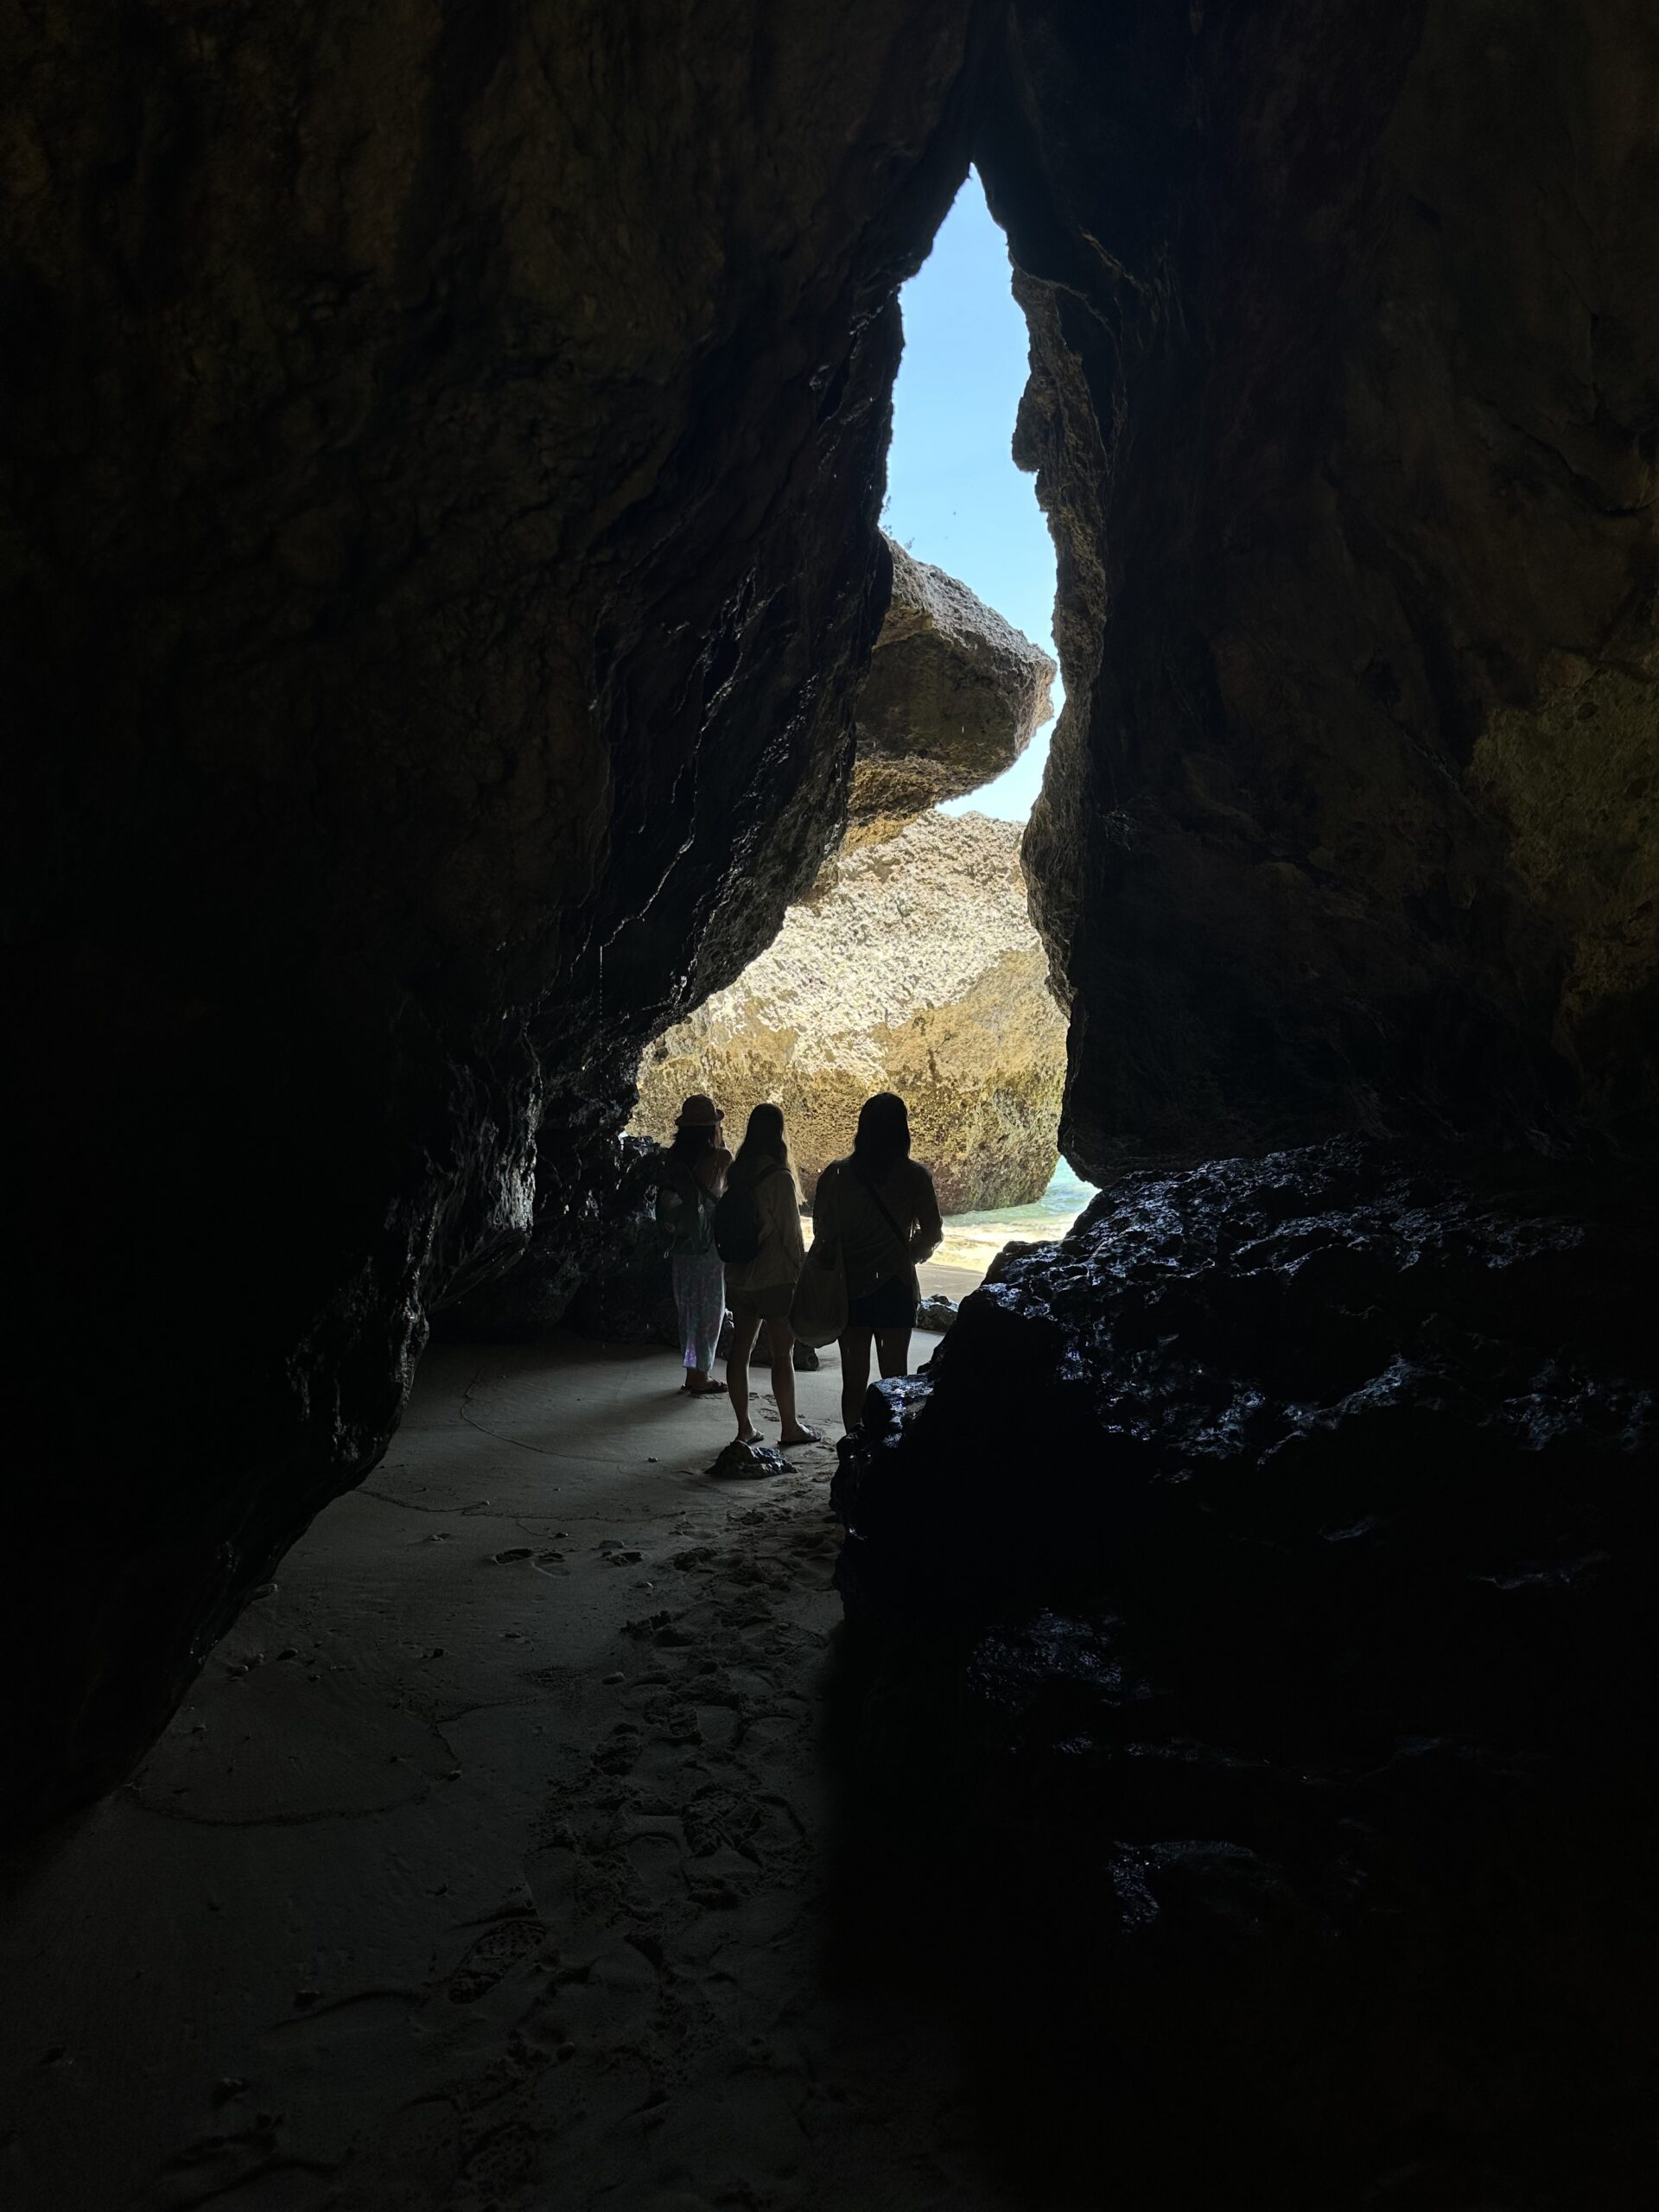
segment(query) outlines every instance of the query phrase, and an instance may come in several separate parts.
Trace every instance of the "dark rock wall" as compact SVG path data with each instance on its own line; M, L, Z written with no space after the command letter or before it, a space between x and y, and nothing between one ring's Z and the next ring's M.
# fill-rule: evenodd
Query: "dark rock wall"
M8 817L9 1032L21 1058L29 1223L12 1243L35 1402L65 1413L20 1473L3 1612L22 1655L9 1672L7 1775L24 1803L65 1802L114 1778L161 1722L213 1637L322 1502L363 1474L394 1424L429 1309L518 1249L535 1185L573 1250L596 1224L641 1043L766 943L840 827L851 741L851 699L884 609L888 577L875 529L899 327L893 302L963 175L976 32L969 3L438 8L397 0L379 9L16 10L0 38L0 131L7 168L3 686L22 785Z
M132 0L97 16L16 10L0 35L5 238L4 690L18 774L6 825L8 1024L20 1073L22 1207L10 1250L31 1402L52 1421L23 1461L5 1554L10 1783L33 1806L63 1804L118 1776L283 1546L384 1447L434 1305L483 1289L538 1221L544 1310L570 1296L619 1185L615 1136L640 1048L766 943L842 824L855 695L888 590L875 524L898 328L893 302L975 152L1012 237L1034 350L1020 438L1057 531L1067 707L1028 847L1035 905L1072 1018L1067 1150L1097 1174L1133 1153L1221 1152L1352 1125L1642 1131L1652 1109L1656 915L1651 499L1659 289L1650 280L1659 28L1637 0L1590 5L1023 0L1005 11L972 0L659 5L165 9Z
M1125 1157L1195 1155L1345 1126L1490 1128L1589 1120L1651 1134L1659 952L1659 693L1655 688L1653 470L1659 414L1659 302L1650 239L1659 171L1659 20L1641 5L1246 5L1030 0L1014 7L1001 92L976 154L1014 250L1034 352L1018 442L1057 534L1065 707L1027 847L1035 912L1074 1011L1065 1148L1097 1176Z
M1340 1140L1293 1152L1119 1179L1057 1247L1011 1248L919 1376L879 1389L833 1486L849 1534L837 1573L863 1669L847 1928L900 1992L924 1971L960 2015L981 2082L969 2105L1030 2202L1211 2203L1230 2194L1294 2207L1640 2204L1651 2192L1654 1487L1659 1450L1659 1191L1627 1173Z

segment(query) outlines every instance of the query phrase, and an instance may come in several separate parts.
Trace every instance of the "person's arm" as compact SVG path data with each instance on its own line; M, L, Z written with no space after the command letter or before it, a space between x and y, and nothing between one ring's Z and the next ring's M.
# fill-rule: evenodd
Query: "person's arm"
M943 1240L943 1223L931 1174L924 1167L915 1166L916 1185L912 1201L917 1227L909 1243L909 1255L913 1264L926 1261Z
M827 1265L832 1261L836 1253L839 1228L836 1199L839 1175L833 1163L820 1174L815 1190L812 1207L813 1250Z
M792 1176L785 1169L779 1170L767 1179L772 1224L781 1248L798 1274L804 1261L804 1247L798 1196Z

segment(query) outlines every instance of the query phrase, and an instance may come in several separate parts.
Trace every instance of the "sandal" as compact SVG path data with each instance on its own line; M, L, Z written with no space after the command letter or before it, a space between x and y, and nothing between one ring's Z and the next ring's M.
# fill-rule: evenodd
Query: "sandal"
M803 1424L795 1434L780 1436L779 1444L781 1448L788 1448L798 1446L820 1443L823 1440L821 1433L810 1427Z

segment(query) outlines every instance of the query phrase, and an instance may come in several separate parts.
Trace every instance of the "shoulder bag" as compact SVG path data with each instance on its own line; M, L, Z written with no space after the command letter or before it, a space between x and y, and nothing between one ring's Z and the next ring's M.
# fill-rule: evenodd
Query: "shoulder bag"
M789 1316L791 1332L800 1341L817 1349L827 1346L844 1332L848 1325L849 1301L845 1268L838 1237L821 1243L815 1230L814 1243L806 1257L793 1293Z

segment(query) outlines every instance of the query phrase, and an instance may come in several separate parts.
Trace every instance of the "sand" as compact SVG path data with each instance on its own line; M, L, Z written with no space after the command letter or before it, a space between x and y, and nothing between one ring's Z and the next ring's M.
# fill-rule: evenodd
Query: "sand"
M829 1583L840 1531L826 1508L830 1448L801 1450L786 1477L717 1483L706 1471L730 1433L729 1410L680 1396L673 1354L568 1338L538 1349L433 1351L386 1464L322 1515L219 1650L141 1774L17 1874L0 1952L8 1991L0 2194L12 2212L226 2206L236 2212L365 2212L384 2207L894 2207L990 2205L968 2152L951 2037L838 1971L825 1897L833 1803L819 1745L827 1659L841 1611ZM835 1355L799 1384L804 1416L834 1433Z

